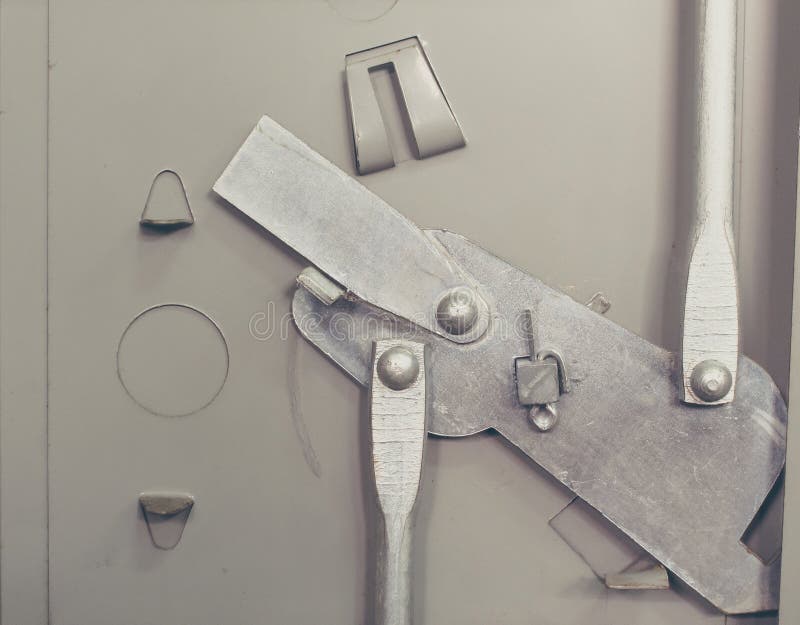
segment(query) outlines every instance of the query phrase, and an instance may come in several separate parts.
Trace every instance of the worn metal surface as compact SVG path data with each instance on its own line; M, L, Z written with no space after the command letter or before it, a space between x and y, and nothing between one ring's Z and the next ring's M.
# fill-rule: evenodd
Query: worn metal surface
M410 625L412 617L411 594L413 514L420 486L424 446L427 435L426 418L427 410L425 344L389 340L375 342L370 400L371 456L378 502L382 517L381 538L377 552L377 580L375 592L376 625ZM387 359L396 359L399 351L402 355L399 359L403 373L403 385L396 384L395 376L390 373L387 385L387 371L395 371L395 367L386 367ZM404 374L413 372L413 379Z
M434 240L427 238L418 227L356 181L337 168L269 117L264 115L213 187L218 194L297 251L355 296L458 342L470 342L481 336L488 325L488 312L484 300L477 293L475 302L479 309L478 317L470 328L459 334L449 334L436 322L436 308L445 293L457 287L474 287L473 280L454 263Z
M697 4L700 15L700 65L697 131L698 159L696 211L683 317L682 366L681 386L684 399L687 403L705 405L731 402L735 392L739 347L738 287L732 228L734 180L734 167L737 0L705 0ZM723 396L703 394L692 385L692 375L695 368L709 359L721 362L730 373L732 382Z
M382 313L363 303L341 302L326 308L300 289L296 292L292 310L303 334L359 382L369 379L371 340L396 336L426 341L429 345L431 410L430 432L446 436L466 436L492 427L596 509L684 581L724 612L739 613L773 609L777 606L778 564L765 565L745 549L739 540L781 471L784 462L786 407L777 388L763 369L743 357L736 400L726 406L698 408L681 403L677 387L678 367L672 354L655 346L456 235L441 231L434 235L447 251L480 282L496 313L483 340L463 347L402 323L374 322ZM513 357L529 348L524 332L515 331L515 322L531 302L537 302L535 329L541 343L559 347L570 373L571 392L559 398L560 424L546 435L534 430L527 418L527 409L518 403L513 374ZM353 332L341 332L344 318L349 319ZM339 331L331 331L333 319Z

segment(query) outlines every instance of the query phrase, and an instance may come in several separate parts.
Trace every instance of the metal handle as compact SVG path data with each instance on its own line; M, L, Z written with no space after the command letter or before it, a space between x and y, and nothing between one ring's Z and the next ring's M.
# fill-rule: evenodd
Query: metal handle
M682 360L682 394L685 402L695 404L712 404L729 403L733 399L739 352L738 291L732 227L734 166L737 0L706 0L702 5L700 53L700 97L698 111L698 157L696 219L687 284L683 329Z
M376 598L376 625L410 625L412 621L411 567L412 536L406 519L393 517L385 520L384 527L383 544L378 551Z
M382 540L377 552L376 625L410 625L412 612L410 575L411 569L413 512L420 484L424 444L427 432L426 411L424 346L418 343L384 340L375 342L374 350L371 393L371 412L372 458L377 496L383 519Z

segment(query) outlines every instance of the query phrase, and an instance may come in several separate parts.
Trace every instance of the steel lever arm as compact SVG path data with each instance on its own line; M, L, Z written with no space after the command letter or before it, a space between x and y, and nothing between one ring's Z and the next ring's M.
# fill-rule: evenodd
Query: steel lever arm
M377 550L376 625L410 625L412 620L411 603L411 565L413 513L420 484L424 443L427 436L424 344L389 340L375 342L372 372L370 414L372 459L378 501L383 520L381 542Z
M736 0L706 0L701 4L700 95L698 117L698 160L696 214L686 292L683 323L681 396L686 403L703 405L729 403L733 400L739 356L739 330L737 280L732 228L735 122Z

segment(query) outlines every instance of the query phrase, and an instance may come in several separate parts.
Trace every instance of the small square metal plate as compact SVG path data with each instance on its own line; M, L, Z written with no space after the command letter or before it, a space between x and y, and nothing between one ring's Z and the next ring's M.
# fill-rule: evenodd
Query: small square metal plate
M520 358L515 361L517 382L518 397L521 405L541 405L558 401L559 394L558 368L556 363L551 360L532 360L528 358Z

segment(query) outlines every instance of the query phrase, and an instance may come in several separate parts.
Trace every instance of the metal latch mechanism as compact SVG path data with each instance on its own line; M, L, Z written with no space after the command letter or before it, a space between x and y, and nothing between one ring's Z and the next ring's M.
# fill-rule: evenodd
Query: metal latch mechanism
M373 346L376 341L400 339L426 345L426 377L431 399L427 407L427 431L441 436L463 436L494 429L617 527L674 574L723 611L743 614L777 607L779 562L763 563L740 542L782 470L785 453L786 406L768 373L745 357L739 357L736 394L731 403L697 408L683 402L676 389L676 356L648 342L456 234L437 230L422 230L268 117L263 117L215 185L217 193L305 256L317 270L304 272L291 309L300 333L367 389L373 381ZM515 319L534 302L538 350L531 347L532 330L527 336L499 331L503 321ZM339 332L343 319L352 324L353 332ZM547 432L531 427L532 415ZM557 405L558 426L552 426ZM407 262L396 262L400 252ZM314 318L313 328L303 321Z
M558 351L551 349L536 350L534 335L533 312L529 309L524 313L525 329L530 351L530 356L515 359L515 377L519 404L530 407L529 416L532 423L542 432L550 431L555 425L558 419L556 404L563 393L569 392L569 382L563 357Z
M732 84L735 23L735 0L705 0L702 58L705 85L699 130L701 142L697 232L690 264L681 354L673 354L637 336L462 237L443 230L422 230L267 116L261 119L215 184L214 191L305 257L314 267L302 273L291 309L300 333L360 384L372 390L373 463L377 480L390 471L378 490L387 523L381 587L392 595L382 609L382 625L407 622L408 525L419 480L424 432L455 438L493 429L645 550L655 560L721 610L732 615L777 609L780 560L764 563L741 540L782 471L785 455L786 403L767 372L739 353L736 281L730 234L732 155ZM497 330L534 303L536 316L528 312L525 336ZM338 331L344 318L353 325L345 337ZM403 489L391 487L398 475ZM314 318L313 332L303 321Z

